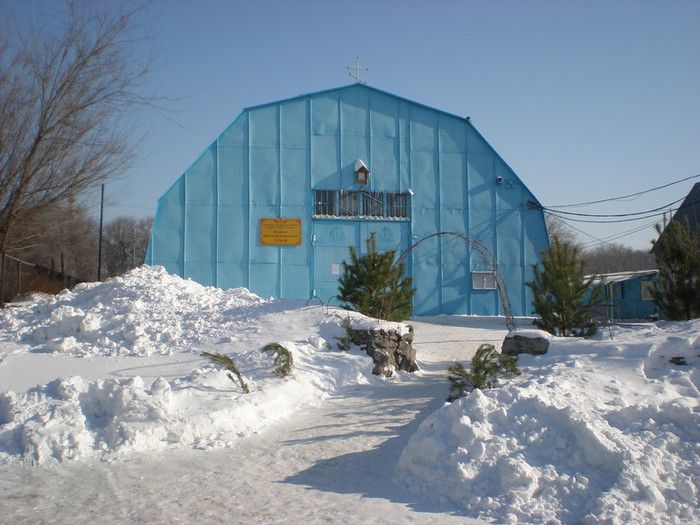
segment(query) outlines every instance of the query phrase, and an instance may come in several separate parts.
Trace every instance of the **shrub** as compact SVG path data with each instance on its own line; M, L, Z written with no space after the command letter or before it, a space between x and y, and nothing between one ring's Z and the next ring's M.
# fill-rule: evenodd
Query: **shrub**
M450 385L450 395L446 400L451 402L464 396L473 389L495 388L499 377L506 377L520 374L517 365L517 360L512 356L505 355L495 350L494 344L481 344L472 360L470 370L465 369L461 363L455 363L448 368Z
M199 355L206 358L211 362L228 370L227 377L235 384L239 384L244 393L249 393L250 391L248 384L246 383L234 362L231 358L223 354L203 352Z
M339 280L339 300L343 302L343 307L350 308L370 317L392 321L403 321L412 315L412 300L415 290L412 286L412 278L404 276L405 268L403 263L394 265L395 252L391 250L381 253L377 251L375 234L373 232L366 241L367 251L366 255L358 256L355 247L349 247L351 262L343 261L343 272Z
M293 365L293 358L291 352L283 346L277 343L269 343L260 350L263 352L269 352L275 354L273 365L273 369L276 375L280 377L286 377L291 373Z

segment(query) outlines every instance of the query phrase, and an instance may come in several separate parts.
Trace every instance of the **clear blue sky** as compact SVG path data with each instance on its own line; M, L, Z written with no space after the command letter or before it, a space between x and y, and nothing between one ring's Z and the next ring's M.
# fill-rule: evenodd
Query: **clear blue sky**
M153 36L143 47L156 58L146 89L152 93L171 98L167 118L150 110L141 118L146 137L141 143L135 166L122 182L108 185L108 194L119 201L110 203L108 216L153 214L157 199L244 107L350 83L345 67L358 56L371 69L365 75L370 85L461 115L466 114L545 206L598 199L628 193L700 173L700 1L583 1L346 2L322 1L270 2L176 1L159 0L148 4L142 20ZM692 181L630 201L592 207L579 211L616 213L653 208L685 196ZM650 223L645 221L612 225L577 225L598 238ZM634 247L647 248L654 231L650 227L619 241Z

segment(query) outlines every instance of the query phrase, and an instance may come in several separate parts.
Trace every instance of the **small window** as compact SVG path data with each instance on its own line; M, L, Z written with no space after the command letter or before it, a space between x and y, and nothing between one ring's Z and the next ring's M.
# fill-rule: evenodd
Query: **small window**
M645 301L653 301L654 281L648 280L650 281L641 281L641 299Z
M492 272L472 272L473 289L496 289L496 283L495 274Z
M359 192L345 191L340 191L338 216L359 216Z
M363 192L363 207L365 216L374 217L383 217L383 207L382 192Z
M321 215L332 216L336 214L335 208L336 200L336 192L327 190L315 190L315 215Z
M387 193L387 217L398 218L407 218L407 195L404 193Z

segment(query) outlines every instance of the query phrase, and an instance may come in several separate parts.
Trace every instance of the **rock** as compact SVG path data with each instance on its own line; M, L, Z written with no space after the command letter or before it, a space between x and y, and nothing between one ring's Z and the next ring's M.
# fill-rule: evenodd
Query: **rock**
M688 365L687 364L687 362L684 356L677 356L669 359L669 362L675 365L682 366Z
M519 335L517 331L509 332L504 341L501 350L503 354L508 355L528 354L533 355L540 355L545 354L548 350L549 344L549 340L547 336L528 333L527 335Z
M373 374L389 377L396 371L414 372L419 369L416 359L416 352L412 345L414 334L413 327L409 325L409 331L402 335L397 330L375 329L368 330L356 329L350 329L348 334L352 343L363 349L372 358L374 363Z

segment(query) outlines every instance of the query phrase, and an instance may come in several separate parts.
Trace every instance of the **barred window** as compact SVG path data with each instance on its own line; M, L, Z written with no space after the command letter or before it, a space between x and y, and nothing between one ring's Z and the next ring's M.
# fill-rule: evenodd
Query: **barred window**
M314 190L314 215L318 217L343 218L354 218L404 220L408 220L408 193L398 193L363 191L333 190Z
M383 217L383 201L382 196L384 195L380 192L363 192L363 215L371 217Z
M494 272L472 272L472 279L473 289L496 289L496 281Z
M332 216L336 214L335 208L336 200L336 192L327 190L315 190L315 215L323 215Z
M653 293L655 288L655 283L651 279L647 281L641 281L641 299L645 301L654 301Z
M338 216L359 216L359 192L341 190L339 197L339 205Z
M407 195L404 193L387 193L387 217L404 218L408 216L407 211Z

